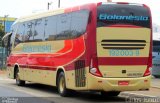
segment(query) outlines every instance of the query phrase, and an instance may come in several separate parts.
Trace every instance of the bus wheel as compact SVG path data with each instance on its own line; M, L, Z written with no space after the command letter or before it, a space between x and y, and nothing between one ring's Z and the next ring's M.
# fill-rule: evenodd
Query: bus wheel
M58 84L57 82L58 86L57 84L58 88L58 91L60 95L64 97L68 96L69 92L70 91L66 88L66 84L64 72L61 72L58 77Z
M156 78L160 78L160 76L156 75L153 76Z
M112 97L117 96L121 93L117 91L112 91L108 92L102 91L101 94L103 97Z
M20 80L19 71L17 68L16 73L16 84L19 86L24 86L25 85L25 81Z

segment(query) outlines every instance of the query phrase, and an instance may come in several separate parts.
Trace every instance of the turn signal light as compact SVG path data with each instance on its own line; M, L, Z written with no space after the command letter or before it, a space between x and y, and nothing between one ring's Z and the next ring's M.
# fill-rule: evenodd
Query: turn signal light
M102 77L102 75L98 68L98 61L96 56L95 56L91 59L90 68L90 73L96 76Z
M144 77L150 75L152 73L150 72L152 68L150 67L151 68L147 68L144 74Z

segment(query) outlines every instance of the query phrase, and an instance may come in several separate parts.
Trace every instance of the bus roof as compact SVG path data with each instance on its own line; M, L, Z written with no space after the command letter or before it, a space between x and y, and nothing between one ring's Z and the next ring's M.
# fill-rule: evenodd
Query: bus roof
M143 4L133 3L128 3L128 4L125 2L126 3L122 2L98 2L96 3L90 3L81 5L75 6L68 8L62 8L54 10L42 12L43 13L36 13L31 15L18 18L13 25L18 22L22 22L31 20L40 18L50 16L64 13L66 9L71 9L72 11L72 8L78 8L76 7L80 8L82 6L86 6L92 4L98 5L107 4L124 4L131 5L144 6L149 7Z
M18 18L15 23L20 22L22 22L26 21L40 18L50 16L64 13L65 11L65 10L69 9L67 10L72 10L72 8L81 8L79 7L86 5L84 6L92 4L98 4L96 3L87 3L89 4L80 5L67 8L62 8L54 10L42 12L40 13L36 13L31 15Z
M49 16L54 15L55 15L59 14L64 13L64 9L57 9L59 10L45 11L47 12L38 13L31 15L23 17L22 17L16 20L18 21L15 22L22 22L26 21L40 18Z

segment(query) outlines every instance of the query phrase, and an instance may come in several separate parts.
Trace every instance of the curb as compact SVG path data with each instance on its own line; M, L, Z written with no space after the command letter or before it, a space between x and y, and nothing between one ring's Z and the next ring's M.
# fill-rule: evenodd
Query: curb
M160 86L151 86L151 88L155 88L160 89Z

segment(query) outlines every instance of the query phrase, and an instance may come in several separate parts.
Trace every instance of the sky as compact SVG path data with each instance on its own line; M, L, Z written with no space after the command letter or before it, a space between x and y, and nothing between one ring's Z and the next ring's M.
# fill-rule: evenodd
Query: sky
M58 0L0 0L0 16L3 17L6 15L8 15L10 17L14 17L18 18L24 16L39 12L42 12L47 10L47 3L49 2L53 3L50 6L50 10L57 9L58 7ZM151 9L152 12L153 22L159 25L160 25L160 14L159 12L160 8L159 3L160 5L160 0L111 0L114 2L125 2L142 3L148 5ZM61 0L61 7L63 7L63 8L75 5L83 4L89 2L94 2L103 1L107 1L105 0Z

